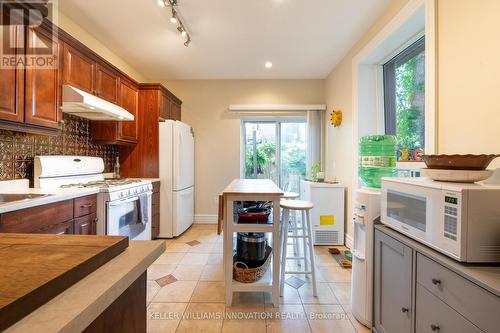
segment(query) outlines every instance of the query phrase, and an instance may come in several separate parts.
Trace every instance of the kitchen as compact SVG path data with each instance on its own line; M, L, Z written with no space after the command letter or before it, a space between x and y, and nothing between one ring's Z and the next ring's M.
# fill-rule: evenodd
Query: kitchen
M3 50L1 55L25 60L35 56L45 61L36 67L21 63L1 68L0 91L0 194L0 250L6 253L1 264L10 267L1 280L22 283L26 268L13 262L33 257L31 265L52 265L46 276L32 280L48 287L28 291L29 307L20 307L20 292L2 288L9 300L2 303L6 331L123 331L214 331L234 332L248 327L257 331L346 332L461 331L495 331L500 277L496 258L479 264L472 255L476 241L459 251L449 243L467 235L454 232L450 207L459 204L471 187L442 187L463 194L457 198L447 195L447 236L437 242L434 236L400 230L397 218L418 218L411 212L392 212L386 207L409 202L390 195L376 199L359 191L365 165L357 165L364 152L358 140L374 134L394 134L399 140L396 154L398 174L415 175L425 166L420 154L498 154L494 111L497 100L491 73L498 73L497 47L488 41L500 29L492 13L499 11L496 1L481 0L481 7L465 1L370 1L364 6L319 0L314 8L287 0L269 0L259 4L195 3L191 0L150 1L139 8L133 2L60 0L58 4L33 1L28 7L47 16L43 23L15 24L1 38L25 45ZM401 137L397 123L384 122L383 102L373 98L370 69L408 63L406 55L420 54L425 31L425 92L416 93L409 109L426 107L414 136ZM240 244L254 250L259 243L258 255L267 269L232 265ZM65 264L50 263L48 253L64 243ZM385 180L377 186L383 191L418 192ZM46 259L26 250L12 251L15 242L17 248L45 244ZM290 318L237 317L248 312L288 314ZM261 218L263 211L268 221L290 221L255 225L228 221ZM457 78L456 67L474 57L479 59ZM380 267L380 257L386 255L397 270ZM232 281L235 274L253 279L251 283ZM63 315L60 310L75 298L75 307ZM375 287L386 283L394 286L394 294ZM429 301L440 305L433 313L425 310ZM331 22L343 22L345 32L339 33ZM84 251L83 239L93 244L95 251ZM250 181L242 178L271 179L273 184ZM145 17L130 25L132 12ZM484 172L498 168L498 160L493 160ZM494 251L495 237L483 245ZM412 68L416 74L423 62L417 59ZM378 215L382 223L366 229ZM269 25L277 19L284 24L279 28ZM429 225L436 215L423 215ZM315 25L306 25L308 17L315 17ZM298 50L296 40L309 45ZM49 239L44 234L68 234ZM126 319L116 313L135 313ZM494 236L494 222L486 227ZM470 224L462 213L461 225ZM246 9L259 17L246 17ZM101 281L99 288L88 281Z

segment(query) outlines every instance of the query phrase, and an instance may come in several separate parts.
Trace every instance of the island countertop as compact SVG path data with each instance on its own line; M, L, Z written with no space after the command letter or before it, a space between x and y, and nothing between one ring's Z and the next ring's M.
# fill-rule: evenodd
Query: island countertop
M234 194L259 195L284 195L283 191L272 181L268 179L234 179L223 191L223 195Z
M116 257L82 279L7 329L5 332L80 332L86 328L107 308L135 281L144 273L147 269L165 250L165 241L129 241L129 247Z

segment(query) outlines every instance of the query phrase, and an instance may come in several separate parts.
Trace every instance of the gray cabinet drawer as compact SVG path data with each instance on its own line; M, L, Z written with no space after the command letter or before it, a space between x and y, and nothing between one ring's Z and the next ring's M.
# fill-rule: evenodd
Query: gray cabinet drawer
M486 332L498 332L500 320L500 299L494 295L452 271L419 253L417 255L417 282L423 286L438 298L465 317L482 330ZM438 332L443 333L443 331Z
M416 324L415 331L419 333L480 333L483 332L454 310L436 297L418 283L417 282L416 295Z

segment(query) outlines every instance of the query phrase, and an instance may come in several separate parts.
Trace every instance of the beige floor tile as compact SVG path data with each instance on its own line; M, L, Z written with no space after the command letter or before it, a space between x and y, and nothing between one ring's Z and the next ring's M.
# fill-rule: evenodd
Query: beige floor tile
M356 333L355 329L344 310L340 305L328 305L306 304L303 306L308 317L309 324L313 333L328 333L332 332L339 333Z
M329 287L327 283L317 283L317 297L313 297L313 289L312 284L308 283L298 289L298 291L303 304L339 304L339 302Z
M223 243L214 243L214 247L212 249L211 253L218 253L222 254L223 252Z
M234 294L233 296L231 308L235 309L241 306L241 307L245 308L246 306L253 307L258 307L260 312L264 310L264 300L265 300L263 292L239 292Z
M211 234L213 233L207 234L206 233L198 236L198 240L201 242L206 243L216 243L219 238L222 238L222 236L219 236L215 233Z
M223 281L223 265L207 265L209 264L205 265L202 273L200 279L200 281Z
M190 253L211 253L213 248L215 244L213 243L200 243L200 244L193 246L187 251Z
M183 318L178 327L177 333L192 333L196 332L211 333L217 333L221 332L224 314L224 304L198 303L190 303L185 312L185 318ZM211 317L208 315L214 315ZM205 318L211 318L209 319L203 319Z
M171 283L160 289L156 295L153 299L154 302L189 302L197 283L196 281L176 281L178 282Z
M302 304L302 301L299 295L298 290L286 284L285 283L284 290L284 294L280 299L280 304ZM272 293L268 292L270 293L265 293L265 303L268 304L272 304Z
M148 308L147 312L147 333L172 333L176 332L176 330L181 320L183 314L187 306L187 303L151 303Z
M207 261L207 264L214 265L223 265L223 254L221 253L211 253Z
M369 333L371 330L358 321L352 314L351 309L351 305L349 304L344 304L346 305L342 305L342 307L346 313L351 322L351 323L354 327L357 333Z
M245 332L258 333L266 333L266 320L262 320L232 319L227 319L223 321L222 332L225 333L241 333Z
M176 267L174 271L173 269L172 275L178 280L198 281L199 280L204 267L204 265L183 265L181 264Z
M175 243L168 244L165 252L167 253L176 252L188 252L191 248L191 246L183 242L175 242Z
M198 302L211 303L221 303L225 302L225 290L223 282L219 282L199 281L195 289L191 298L191 302L200 303Z
M209 254L207 253L186 253L184 257L182 259L179 264L184 265L204 265L208 262Z
M217 229L217 225L215 224L193 224L192 228L193 227L196 230L205 230L212 231L214 235L215 234L216 234Z
M147 279L150 280L155 280L165 276L172 273L175 269L177 265L173 264L152 264L147 270Z
M351 295L351 284L349 283L329 283L329 285L334 294L341 304L350 304L351 300L350 301Z
M156 295L161 288L156 281L147 281L147 291L146 289L147 295L147 303L149 304Z
M351 280L351 269L345 269L339 266L319 266L318 268L321 273L322 276L326 282L345 282L349 283Z
M156 264L178 264L182 259L185 255L185 253L164 253L153 263Z
M275 308L270 305L266 304L266 312L273 316L266 319L267 333L305 333L310 332L308 320L302 305L294 304L281 304L279 308Z

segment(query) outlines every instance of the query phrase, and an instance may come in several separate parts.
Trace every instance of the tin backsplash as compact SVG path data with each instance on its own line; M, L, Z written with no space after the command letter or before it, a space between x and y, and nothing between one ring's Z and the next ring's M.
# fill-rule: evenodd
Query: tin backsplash
M92 142L89 120L66 114L63 114L64 119L64 123L62 131L58 136L51 136L35 135L18 132L0 130L0 180L6 180L28 178L32 184L33 180L33 174L34 156L43 155L75 155L103 157L105 165L105 172L112 172L114 162L118 153L118 148L113 145L104 145L96 144Z

